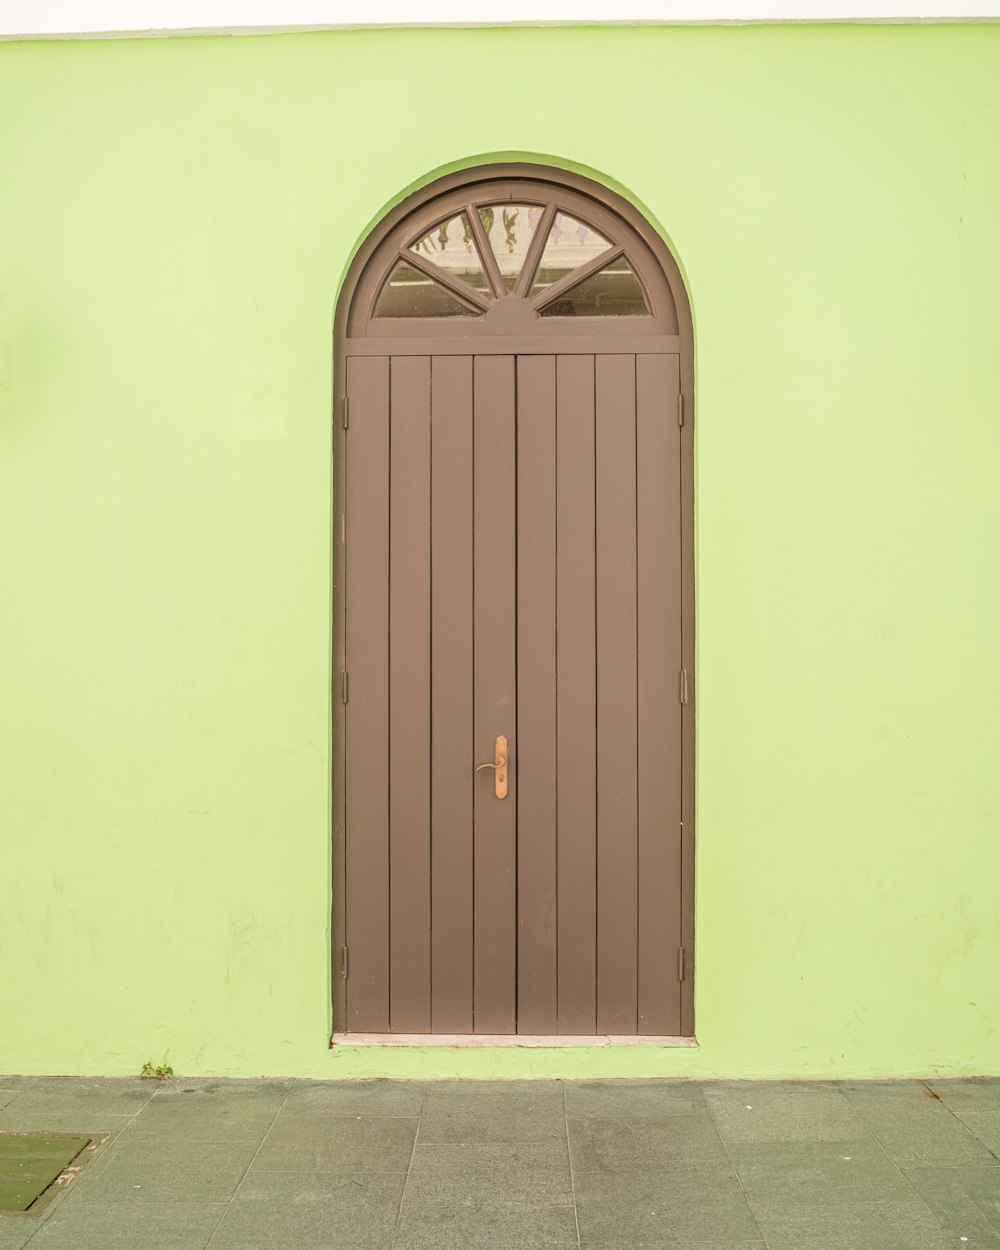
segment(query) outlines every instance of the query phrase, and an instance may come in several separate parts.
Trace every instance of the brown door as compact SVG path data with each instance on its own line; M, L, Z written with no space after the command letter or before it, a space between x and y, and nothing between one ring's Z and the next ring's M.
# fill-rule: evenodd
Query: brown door
M422 333L360 345L346 353L346 430L342 445L344 617L344 846L340 873L345 941L339 968L343 1031L404 1034L675 1035L682 1032L682 540L682 430L677 421L681 361L670 337L595 333L603 324L595 317L587 342L526 334L509 306L501 310L515 334L474 339ZM507 768L495 770L506 746Z
M679 385L677 356L617 354L368 357L349 361L350 439L347 467L348 581L347 829L348 1025L355 1032L670 1034L679 1031L680 859L680 624L679 429L669 418ZM491 764L499 736L509 739L508 796L498 799Z

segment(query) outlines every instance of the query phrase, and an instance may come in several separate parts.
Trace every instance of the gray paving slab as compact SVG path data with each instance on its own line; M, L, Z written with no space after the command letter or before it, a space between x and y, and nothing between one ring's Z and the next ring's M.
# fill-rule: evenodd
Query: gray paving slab
M492 1204L484 1202L472 1204L455 1204L444 1202L409 1203L404 1201L393 1250L574 1250L578 1245L573 1207L545 1204Z
M881 1092L850 1096L849 1101L868 1129L883 1148L898 1164L997 1165L998 1160L984 1143L939 1100L905 1099L897 1095Z
M725 1083L704 1086L705 1099L717 1128L725 1143L774 1142L846 1142L868 1139L868 1133L851 1106L836 1087L814 1084L774 1083L761 1082L752 1085L747 1083Z
M137 1110L146 1104L157 1091L159 1083L138 1078L91 1078L41 1077L30 1083L18 1093L17 1104L24 1109L75 1110L84 1108L107 1109L117 1115Z
M622 1116L570 1116L568 1120L570 1150L574 1169L585 1172L659 1172L679 1170L703 1170L728 1165L727 1151L709 1116L626 1117Z
M945 1166L941 1167L904 1167L903 1172L915 1191L952 1237L995 1239L1000 1245L1000 1166Z
M564 1141L566 1132L562 1109L557 1113L533 1113L529 1111L508 1113L500 1111L485 1114L477 1112L455 1113L426 1112L421 1119L421 1139L427 1142L446 1143L531 1143Z
M74 1195L67 1199L38 1230L30 1245L50 1250L140 1250L202 1250L226 1210L226 1205L170 1203L138 1204L123 1202L95 1204L79 1203Z
M606 1241L616 1237L630 1240L633 1245L645 1240L705 1240L709 1239L754 1240L759 1230L737 1176L731 1169L716 1169L708 1172L647 1174L573 1173L581 1241Z
M234 1194L258 1147L256 1143L123 1142L114 1143L76 1182L76 1201L83 1203L141 1202L146 1203L182 1202L187 1203L226 1203Z
M262 1173L248 1176L215 1232L211 1247L237 1247L241 1250L271 1250L286 1246L301 1250L331 1250L331 1246L346 1246L353 1250L389 1250L396 1223L405 1175L339 1175L308 1173Z
M561 1081L492 1082L484 1081L431 1082L425 1087L423 1109L425 1115L443 1114L486 1115L499 1113L507 1115L517 1114L562 1116L563 1110L563 1090Z
M406 1174L340 1174L308 1172L251 1172L247 1174L235 1197L234 1202L286 1203L290 1205L317 1203L327 1208L358 1212L377 1208L381 1211L391 1205L394 1220L401 1200Z
M152 1089L154 1098L162 1100L177 1097L185 1100L195 1093L207 1096L238 1098L246 1102L264 1098L279 1101L287 1096L299 1085L311 1085L320 1083L287 1079L259 1078L182 1078L163 1080L144 1080Z
M227 1105L238 1106L248 1113L253 1110L267 1110L277 1112L290 1095L291 1088L288 1084L273 1082L239 1082L231 1085L221 1081L183 1082L170 1081L154 1084L149 1109L171 1105L188 1107L201 1106L205 1107Z
M950 1250L951 1242L923 1203L915 1197L906 1200L883 1202L843 1202L831 1205L788 1202L754 1202L753 1210L770 1250Z
M283 1103L281 1115L289 1115L322 1112L332 1115L356 1115L413 1117L421 1114L424 1102L424 1086L413 1083L382 1080L335 1082L303 1082L292 1086Z
M557 1144L477 1144L443 1145L417 1142L407 1184L405 1208L414 1203L437 1201L459 1203L483 1201L497 1204L542 1202L572 1206L573 1199L571 1175L565 1142Z
M0 1250L19 1250L28 1243L31 1236L37 1231L37 1227L33 1225L27 1228L22 1222L15 1226L13 1221L0 1217Z
M254 1171L299 1171L377 1173L405 1173L408 1169L419 1122L417 1118L390 1118L329 1116L321 1112L275 1120L253 1163Z
M40 1108L28 1109L19 1106L16 1101L0 1110L0 1131L38 1131L100 1133L109 1132L117 1135L133 1122L134 1113L123 1115L89 1106L82 1106L78 1109L53 1111Z
M1000 1078L979 1078L929 1080L923 1084L958 1115L964 1109L980 1112L1000 1112Z
M127 1140L212 1142L235 1141L260 1141L281 1109L285 1096L283 1092L255 1089L232 1094L223 1090L193 1087L176 1092L162 1092L153 1097L129 1126Z
M1000 1161L1000 1110L994 1111L978 1111L961 1109L955 1113L968 1130Z
M729 1146L729 1155L751 1202L762 1200L819 1203L907 1200L913 1196L910 1188L896 1167L876 1144L870 1141L842 1143L816 1142L779 1143L753 1143Z
M613 1242L581 1242L582 1250L767 1250L767 1244L762 1240L733 1242L712 1240L655 1242L643 1241L626 1243L618 1240Z
M196 1079L156 1083L129 1078L41 1078L0 1081L0 1128L111 1133L110 1139L67 1192L25 1225L0 1217L0 1250L39 1246L60 1250L455 1250L916 1250L1000 1247L1000 1079L875 1082L508 1081L502 1082L301 1081Z
M893 1080L869 1080L855 1081L849 1080L835 1083L835 1087L849 1100L874 1098L893 1099L901 1103L921 1104L930 1101L936 1101L935 1096L926 1082L916 1079L897 1079Z
M663 1081L637 1081L565 1082L566 1109L571 1116L589 1115L605 1116L620 1115L639 1117L676 1115L685 1116L708 1114L702 1085L688 1081L667 1080Z
M270 1115L261 1116L232 1114L224 1115L201 1114L174 1117L166 1115L152 1116L129 1122L122 1131L123 1139L131 1141L211 1143L216 1142L261 1142L274 1117Z

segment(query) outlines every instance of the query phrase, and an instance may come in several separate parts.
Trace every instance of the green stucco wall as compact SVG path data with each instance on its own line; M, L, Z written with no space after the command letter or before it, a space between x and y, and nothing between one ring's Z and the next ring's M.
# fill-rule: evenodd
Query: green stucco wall
M836 27L385 32L0 45L0 337L9 347L10 381L0 398L0 1072L126 1073L167 1054L178 1073L322 1075L854 1075L1000 1072L1000 633L1000 28ZM352 252L388 205L444 169L511 155L579 169L625 192L664 230L688 280L696 325L698 662L697 1050L437 1051L329 1049L331 336L334 301Z

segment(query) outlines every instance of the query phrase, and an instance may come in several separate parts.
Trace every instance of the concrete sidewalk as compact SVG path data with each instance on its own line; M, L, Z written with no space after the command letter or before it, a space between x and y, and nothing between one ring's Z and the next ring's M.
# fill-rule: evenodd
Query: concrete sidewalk
M847 1083L689 1082L353 1082L0 1078L0 1130L48 1129L111 1133L93 1161L40 1215L0 1215L0 1250L224 1250L620 1250L949 1250L1000 1245L1000 1080Z

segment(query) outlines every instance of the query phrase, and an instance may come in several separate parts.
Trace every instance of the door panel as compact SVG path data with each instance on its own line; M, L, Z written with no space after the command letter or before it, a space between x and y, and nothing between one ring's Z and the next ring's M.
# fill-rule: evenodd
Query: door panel
M346 460L345 536L349 560L346 572L346 647L356 690L345 711L346 777L346 917L349 947L354 949L348 980L347 1027L357 1031L387 1031L389 1027L389 778L388 770L389 500L389 360L385 358L350 359L348 366L348 388L357 415Z
M432 538L431 593L432 598L431 777L432 862L430 868L432 900L432 1032L461 1034L473 1032L473 412L472 357L436 357L432 363Z
M558 1033L590 1036L596 1033L597 952L596 811L597 795L595 521L595 369L593 356L562 356L557 359L557 608L558 632L557 675L558 738L557 748L558 930Z
M636 358L638 754L638 1034L666 1036L680 1034L680 983L669 953L680 945L681 849L680 811L681 779L681 711L678 688L681 648L680 438L677 427L665 418L665 398L680 392L677 356L640 356Z
M635 357L623 355L597 356L595 371L596 434L597 738L597 1033L628 1034L636 1032L637 1000L637 797L636 526Z
M577 354L357 357L349 361L350 426L346 458L346 641L351 692L346 712L346 928L350 955L346 1020L347 1031L513 1034L671 1034L679 1031L681 728L678 680L681 663L680 441L674 405L679 383L676 355ZM497 799L491 765L499 734L510 743L509 797Z
M518 786L518 1031L531 1034L557 1033L556 667L556 361L551 355L518 358L517 529L518 704L517 725Z
M398 1032L425 1033L431 1028L430 821L430 435L430 357L392 358L390 370L389 709L389 748L390 1030Z
M496 737L506 735L512 748L508 798L495 798L493 770L477 772L474 784L474 979L475 985L474 1032L500 1034L516 1032L516 825L519 755L516 730L515 403L515 362L513 357L479 357L474 362L474 751L476 766L494 761Z

